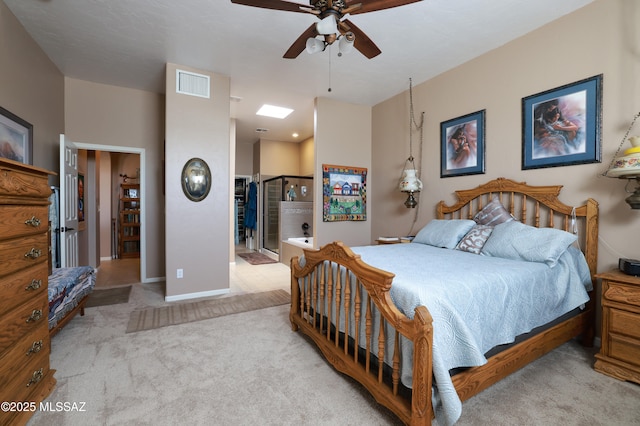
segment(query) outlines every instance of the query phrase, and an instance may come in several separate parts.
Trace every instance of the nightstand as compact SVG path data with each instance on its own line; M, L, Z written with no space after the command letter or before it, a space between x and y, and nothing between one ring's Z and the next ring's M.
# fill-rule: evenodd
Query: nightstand
M408 243L412 241L406 237L381 237L376 240L377 245L389 244Z
M630 381L640 384L640 277L628 275L616 269L605 273L597 274L596 278L602 279L602 343L600 352L596 355L595 370L618 379Z

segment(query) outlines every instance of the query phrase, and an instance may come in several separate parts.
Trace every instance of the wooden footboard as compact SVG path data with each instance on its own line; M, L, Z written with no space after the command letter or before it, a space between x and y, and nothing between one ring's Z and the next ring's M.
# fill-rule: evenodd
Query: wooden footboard
M291 289L292 299L290 319L294 331L301 330L313 340L327 359L337 370L350 376L363 385L379 403L390 409L406 424L419 425L431 424L433 410L431 401L432 377L431 353L433 333L431 316L425 306L416 307L414 319L409 319L396 308L391 299L389 292L394 274L373 267L365 263L347 247L340 242L333 242L316 251L304 250L305 263L302 267L297 256L291 259ZM404 361L401 356L400 343L401 336L413 342L413 391L401 393L400 373ZM386 373L384 359L391 359L390 370ZM341 331L355 329L354 338L350 339L347 333ZM384 343L390 339L393 341L391 353L386 353L389 345ZM343 266L352 274L335 273ZM363 332L366 337L365 342L359 341Z

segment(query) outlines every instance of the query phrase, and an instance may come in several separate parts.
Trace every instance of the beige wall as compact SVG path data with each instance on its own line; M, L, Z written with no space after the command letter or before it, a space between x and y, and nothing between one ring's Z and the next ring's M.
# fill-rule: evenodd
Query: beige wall
M315 155L314 138L312 137L300 142L299 150L300 155L299 164L299 176L313 176L315 172Z
M259 166L258 170L263 178L284 175L299 175L300 169L300 144L293 142L286 142L261 139L257 144L259 145Z
M640 229L640 211L631 210L625 202L624 182L599 176L607 168L632 118L640 109L640 32L635 28L640 19L640 4L633 0L599 0L573 13L414 88L415 113L426 111L422 178L425 188L421 195L416 230L435 216L435 203L442 199L452 203L454 190L474 187L487 180L502 176L536 185L563 184L562 200L571 205L578 205L593 196L600 204L599 271L615 266L619 257L640 258L640 246L636 239L628 236ZM521 147L522 141L521 98L603 73L604 84L603 101L602 163L521 171ZM373 145L371 203L376 205L372 217L372 235L405 235L410 228L415 212L402 206L404 196L395 189L404 161L408 156L408 91L373 107ZM440 122L486 108L486 174L440 179ZM640 135L640 125L632 132Z
M160 94L84 81L65 77L65 115L66 123L65 136L71 141L86 144L144 149L146 158L145 183L145 191L142 195L146 207L144 220L146 229L146 281L155 281L163 278L165 274L164 228L165 224L164 209L164 198L162 190L162 169L164 134L164 97ZM117 192L117 183L112 189Z
M59 135L64 132L64 76L42 51L2 1L0 3L0 106L33 125L33 164L52 171L58 171L58 157ZM57 186L60 180L56 176L49 179L50 183Z
M167 281L166 296L167 300L204 296L228 291L229 277L230 206L231 200L230 171L230 78L174 64L167 64L166 93L166 194L166 275ZM202 158L208 165L212 174L212 187L207 197L199 202L190 201L183 193L181 185L181 173L186 162L193 157ZM180 69L210 76L211 88L211 98L205 98L186 95L176 93L176 69ZM184 278L177 280L175 271L180 268L184 270Z
M371 215L373 203L371 197L369 181L367 187L367 221L359 221L323 222L322 215L323 200L322 195L322 164L368 168L368 176L372 174L371 148L372 116L370 107L340 102L329 98L317 98L315 104L316 114L315 131L315 161L316 179L314 179L314 199L315 207L313 228L314 232L314 245L318 247L335 240L339 240L350 246L370 244L371 240Z

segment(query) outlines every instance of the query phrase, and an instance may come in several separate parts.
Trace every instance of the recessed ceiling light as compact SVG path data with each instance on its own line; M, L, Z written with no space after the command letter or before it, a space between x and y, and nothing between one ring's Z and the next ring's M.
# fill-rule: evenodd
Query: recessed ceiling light
M299 134L298 133L294 133L293 132L292 137L297 138L299 137Z
M288 116L294 110L287 108L281 107L265 104L255 114L259 115L282 119Z

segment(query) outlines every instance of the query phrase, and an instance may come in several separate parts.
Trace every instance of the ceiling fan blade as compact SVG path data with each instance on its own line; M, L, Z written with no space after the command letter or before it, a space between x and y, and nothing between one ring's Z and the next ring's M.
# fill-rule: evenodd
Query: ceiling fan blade
M315 37L318 35L316 28L316 24L314 23L298 37L282 57L288 59L293 59L297 57L301 52L305 50L306 46L307 39Z
M351 14L362 8L362 3L355 3L357 4L352 4L347 7L341 11L342 16L346 15Z
M362 3L362 6L358 9L351 12L351 16L352 15L370 12L397 7L417 2L422 0L353 0L347 2L347 8L358 3Z
M277 10L295 12L306 13L310 12L301 8L309 9L307 8L310 6L301 4L280 0L231 0L232 3L237 4L256 7Z
M350 27L350 31L355 35L354 47L361 52L365 56L370 59L380 54L382 52L369 37L349 20L345 20L344 23Z

